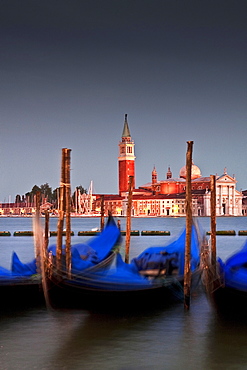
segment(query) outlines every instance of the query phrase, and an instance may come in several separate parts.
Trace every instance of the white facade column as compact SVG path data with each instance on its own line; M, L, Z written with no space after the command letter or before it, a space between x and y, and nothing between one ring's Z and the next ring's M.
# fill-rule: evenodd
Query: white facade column
M230 187L231 186L227 185L227 203L226 203L227 205L226 214L231 215L232 213L232 209L230 200L231 198L230 191Z
M210 215L211 211L210 213L211 210L210 205L211 192L209 192L205 194L204 199L204 216L206 216L210 217L211 213Z
M218 186L219 192L219 196L218 200L219 198L218 205L218 210L216 210L216 216L221 216L222 210L221 212L222 208L222 190L221 185Z
M238 211L238 207L236 207L235 198L235 186L232 186L232 213L235 217L235 215L237 216L239 212Z

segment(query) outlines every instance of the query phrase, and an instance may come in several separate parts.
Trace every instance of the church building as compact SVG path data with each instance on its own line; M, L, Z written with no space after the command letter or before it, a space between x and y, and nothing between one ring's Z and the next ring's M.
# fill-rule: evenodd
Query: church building
M242 216L242 193L236 189L236 184L237 182L234 175L232 176L228 175L225 167L223 175L220 176L216 175L216 216ZM141 186L142 189L152 190L155 195L180 194L185 196L186 188L186 166L181 168L178 178L173 178L170 167L168 166L167 179L158 181L158 176L155 167L152 172L152 182ZM196 214L199 216L210 216L210 176L206 177L202 176L200 168L193 163L191 171L191 180L192 198L197 200L197 210Z
M154 167L151 174L151 182L135 188L135 158L134 148L135 144L131 136L127 118L127 114L125 114L124 124L121 141L119 143L118 170L119 195L104 195L105 213L109 210L116 216L126 215L129 179L129 176L133 176L132 216L186 216L185 206L186 184L186 166L180 168L179 177L173 177L170 166L169 166L164 180L158 180L158 174L156 168ZM221 176L216 175L216 216L242 216L242 202L243 194L236 189L236 181L235 176L228 175L225 167L224 172ZM191 172L192 206L192 212L193 216L210 216L210 176L206 177L202 176L200 168L193 163ZM95 205L99 209L100 200L98 196Z

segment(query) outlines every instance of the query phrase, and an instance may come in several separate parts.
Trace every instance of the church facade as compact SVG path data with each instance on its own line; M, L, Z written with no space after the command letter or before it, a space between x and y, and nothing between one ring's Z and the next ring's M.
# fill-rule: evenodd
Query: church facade
M224 172L221 176L216 176L216 216L242 216L242 202L243 194L235 188L237 182L234 176L230 176L225 167ZM199 167L192 163L191 180L192 198L197 200L194 206L197 209L194 213L199 216L210 216L210 177L206 177L202 176ZM154 194L180 194L185 196L186 186L186 168L185 166L181 168L178 178L173 178L170 168L168 168L167 177L165 180L158 181L157 170L154 167L152 174L152 183L150 184L143 185L142 188L152 190Z

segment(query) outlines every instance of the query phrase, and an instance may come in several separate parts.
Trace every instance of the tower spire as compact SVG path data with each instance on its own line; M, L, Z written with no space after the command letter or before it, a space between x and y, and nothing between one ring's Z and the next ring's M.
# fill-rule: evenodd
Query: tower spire
M129 129L127 117L127 114L125 114L124 126L122 136L122 138L131 138L130 130Z

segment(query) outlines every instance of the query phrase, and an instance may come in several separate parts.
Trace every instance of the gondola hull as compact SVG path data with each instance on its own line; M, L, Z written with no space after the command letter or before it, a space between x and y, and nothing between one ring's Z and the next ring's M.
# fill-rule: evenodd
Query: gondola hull
M45 303L43 291L40 277L33 278L22 278L7 280L3 281L1 278L0 285L0 291L1 301L0 310L26 308L35 307L38 305L42 305Z
M210 300L218 312L218 313L229 314L244 314L246 317L247 307L247 241L242 249L236 252L224 262L219 257L216 265L216 269L214 270L209 261L204 273L205 279L205 287Z
M247 293L245 292L239 291L239 290L227 287L221 287L216 290L216 291L212 293L212 299L215 306L218 312L225 313L230 313L237 314L241 313L246 315L247 309Z
M156 283L148 287L138 288L135 286L118 286L101 284L97 281L88 283L86 280L80 280L64 279L59 282L56 278L51 284L49 294L55 307L73 307L89 309L93 309L130 310L156 308L164 307L173 303L182 302L184 298L183 283L183 275L165 279L157 279ZM191 293L197 289L200 282L201 274L199 267L192 275L192 280Z
M86 270L69 273L62 271L58 271L53 265L48 278L49 294L54 305L92 307L114 307L117 309L122 308L155 307L165 305L169 302L182 301L184 296L183 287L184 255L185 239L185 231L174 241L165 247L151 247L141 253L141 255L132 260L130 264L126 264L122 259L120 253L116 251L114 260L107 264L103 267L99 264ZM201 270L199 264L199 240L195 229L193 229L192 248L192 285L199 285ZM158 271L157 275L154 275L154 271Z

